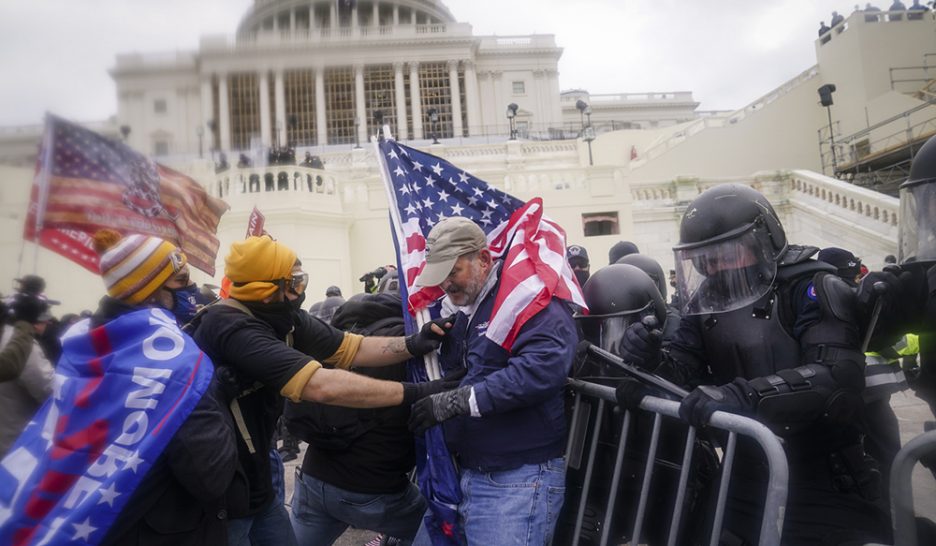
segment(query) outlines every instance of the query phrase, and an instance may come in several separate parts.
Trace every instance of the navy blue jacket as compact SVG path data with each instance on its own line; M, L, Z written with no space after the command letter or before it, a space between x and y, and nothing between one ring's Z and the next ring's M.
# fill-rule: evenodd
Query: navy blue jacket
M483 471L507 470L527 464L539 464L563 454L565 445L566 421L564 412L563 393L571 367L578 338L571 311L562 300L553 299L548 306L527 321L520 331L510 353L485 336L497 290L495 286L479 305L470 322L464 313L459 312L452 330L442 343L440 363L445 372L468 366L468 371L460 385L474 385L475 398L481 417L461 416L445 421L444 428L447 445L462 466Z

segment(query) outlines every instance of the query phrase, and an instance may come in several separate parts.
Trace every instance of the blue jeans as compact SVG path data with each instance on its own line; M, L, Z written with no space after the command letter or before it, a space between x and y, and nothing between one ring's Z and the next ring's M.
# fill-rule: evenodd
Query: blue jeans
M380 532L403 540L402 544L409 544L418 529L426 508L426 502L414 484L408 484L402 492L395 494L369 494L352 492L328 484L297 470L297 474L290 517L298 543L302 546L329 546L350 526Z
M565 488L565 463L563 458L556 458L541 464L526 465L510 470L494 472L484 472L462 468L460 475L460 486L463 498L458 507L459 523L464 533L459 542L470 546L547 546L551 541L558 516L564 502ZM413 545L427 546L431 543L424 524L418 533Z
M264 510L252 516L241 518L233 518L228 521L228 546L296 546L296 539L290 526L288 513L282 503L274 499Z

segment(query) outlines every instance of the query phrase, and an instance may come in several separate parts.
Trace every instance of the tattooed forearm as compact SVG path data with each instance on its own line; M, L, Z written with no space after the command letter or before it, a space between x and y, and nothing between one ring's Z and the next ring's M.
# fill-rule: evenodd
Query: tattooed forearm
M385 338L380 347L382 354L397 354L406 353L405 337L394 337L392 338Z

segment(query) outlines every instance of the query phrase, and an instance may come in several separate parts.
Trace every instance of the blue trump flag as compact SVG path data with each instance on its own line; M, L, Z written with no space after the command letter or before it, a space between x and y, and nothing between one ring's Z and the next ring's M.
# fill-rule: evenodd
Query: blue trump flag
M63 352L56 371L53 395L45 402L0 464L0 544L18 546L50 544L89 545L99 544L143 478L208 388L214 371L211 361L177 325L173 317L161 309L147 308L124 315L92 330L88 319L73 326L63 338Z

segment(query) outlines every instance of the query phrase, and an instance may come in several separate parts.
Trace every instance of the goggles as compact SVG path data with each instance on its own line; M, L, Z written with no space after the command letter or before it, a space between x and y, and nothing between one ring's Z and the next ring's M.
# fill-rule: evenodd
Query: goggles
M303 294L308 286L309 276L306 272L294 273L291 277L283 279L240 282L231 283L235 286L244 286L253 282L259 282L275 284L283 290L290 291L298 295Z

